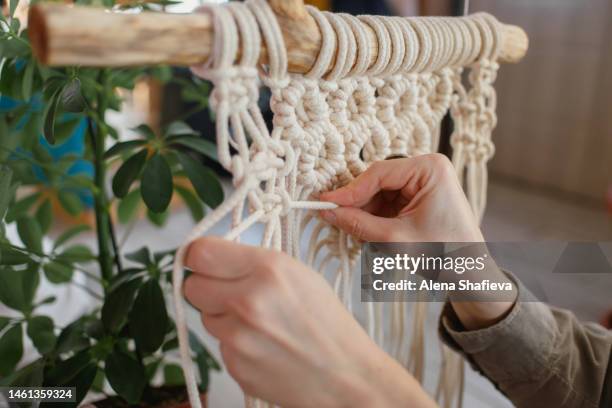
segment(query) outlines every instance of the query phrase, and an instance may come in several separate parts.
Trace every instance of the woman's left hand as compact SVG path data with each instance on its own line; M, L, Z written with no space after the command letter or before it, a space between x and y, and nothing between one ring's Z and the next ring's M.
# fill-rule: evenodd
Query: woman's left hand
M396 407L400 406L431 407L436 406L412 376L374 343L336 297L327 282L317 273L284 253L243 245L215 238L201 238L190 245L185 264L195 272L185 282L184 291L189 302L200 310L203 323L207 330L220 341L221 353L228 371L247 394L284 406L346 407Z

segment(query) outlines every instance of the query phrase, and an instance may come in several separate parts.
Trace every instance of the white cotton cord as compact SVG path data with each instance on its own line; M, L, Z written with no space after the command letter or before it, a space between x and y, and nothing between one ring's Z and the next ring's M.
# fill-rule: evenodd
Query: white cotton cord
M451 67L452 63L456 56L457 43L456 38L458 38L457 32L454 29L455 24L449 24L449 20L446 20L444 18L438 19L432 19L433 24L438 27L439 32L443 39L445 52L443 55L442 61L438 69L441 69L445 67Z
M470 64L478 60L480 54L482 50L482 44L483 40L479 30L473 18L464 18L463 21L467 27L470 33L471 41L467 44L471 45L471 53L468 60L464 64Z
M397 20L391 17L381 17L380 20L383 24L389 36L391 47L391 55L387 64L380 76L383 77L396 74L403 62L405 54L405 49L406 49L404 36Z
M336 48L336 34L332 26L323 13L316 8L312 6L307 5L306 8L317 24L321 32L322 44L314 64L305 76L312 79L320 79L328 71L334 57L334 53Z
M335 60L332 70L327 75L325 79L329 81L335 81L345 77L351 69L355 61L356 53L356 40L352 31L346 22L339 15L328 12L323 12L323 16L328 20L336 35L337 45L336 43Z
M443 48L441 44L443 39L437 35L439 34L435 29L430 17L424 17L426 18L418 19L418 23L423 31L423 35L432 45L430 54L426 64L424 68L425 71L430 72L435 71L439 65L441 53L443 52ZM433 46L433 44L440 44L440 46Z
M347 245L347 234L343 231L339 231L338 236L338 247L339 251L338 256L340 263L339 273L342 277L343 286L342 299L349 312L352 312L352 300L351 296L352 282L352 275L350 269L350 263Z
M346 78L352 70L356 63L357 59L357 39L355 38L355 34L347 21L338 14L332 13L327 13L326 15L334 27L336 31L342 30L346 33L347 43L346 42L347 55L342 64L343 68L338 75L338 79ZM338 47L340 47L340 42L338 42Z
M374 329L375 335L373 339L380 347L384 346L384 303L380 302L374 302L374 320L373 318L374 324Z
M215 224L233 209L234 204L231 199L221 205L198 224L192 231L176 253L173 268L173 294L179 351L190 403L193 408L201 408L200 393L197 385L189 343L189 337L186 322L184 303L182 295L182 287L184 275L184 259L189 243L199 235ZM212 58L201 67L196 67L192 70L197 74L203 76L211 73L213 78L218 78L218 69L231 69L235 60L238 48L238 34L235 22L227 8L203 7L197 11L209 13L213 21L216 41L213 45ZM228 166L230 162L229 151L226 147L227 143L222 140L218 147L220 160ZM223 112L227 107L226 101L221 100L218 108ZM222 94L225 84L221 81L218 90ZM218 136L227 135L223 130ZM241 198L236 193L236 199ZM217 126L218 130L223 126Z
M400 17L392 17L400 28L404 38L404 44L405 48L404 53L404 59L399 69L400 72L405 73L411 72L418 58L420 45L418 37L408 19Z
M457 61L454 62L453 67L455 69L462 70L464 65L465 65L464 61L468 61L471 55L472 45L473 44L472 35L471 36L469 25L465 18L461 18L458 22L457 26L460 32L461 54Z
M229 117L231 108L225 96L233 85L221 79L233 71L233 64L237 54L238 46L238 30L230 12L225 8L210 6L202 6L197 9L198 12L207 13L212 17L215 34L215 41L212 54L208 61L200 66L192 67L192 71L197 75L211 80L219 84L211 94L210 101L211 105L215 107L219 116L216 125L217 133L220 141L217 145L219 162L228 170L231 164L229 144L231 139L226 123Z
M338 14L347 24L347 25L351 30L356 41L357 57L356 61L347 75L347 76L354 77L363 75L367 70L369 66L370 54L371 54L367 36L366 29L358 18L352 15L344 13Z
M457 57L450 63L453 68L459 67L462 65L462 61L469 59L469 49L470 35L469 30L465 23L463 19L462 19L457 22L459 23L453 25L455 32L455 36L461 40L456 42Z
M289 208L292 209L316 210L332 210L338 208L337 204L331 202L315 201L291 201L289 204Z
M240 235L262 219L265 213L263 209L255 211L246 218L240 222L237 226L227 233L224 238L231 241L236 239L240 237Z
M413 312L413 323L412 338L410 344L410 356L408 368L419 383L422 383L424 378L425 360L425 335L424 330L426 322L427 308L427 304L423 299L414 303Z
M260 31L255 18L251 12L245 8L243 4L233 2L229 2L227 6L234 17L240 31L241 49L241 54L240 65L251 67L255 67L258 62L261 49L261 38Z
M404 343L404 326L405 322L404 307L404 303L401 298L404 295L399 291L394 294L395 298L391 305L391 313L390 317L391 321L390 346L391 354L397 361L401 362L402 355L405 344Z
M287 78L287 69L288 63L286 50L282 33L275 16L268 4L266 0L247 0L245 3L249 8L255 17L262 34L267 49L269 61L269 70L268 77L275 81L280 81ZM287 85L283 80L279 85Z
M457 45L456 36L457 33L453 31L454 24L449 24L449 20L444 17L438 19L432 19L432 23L436 26L439 32L443 39L445 53L444 51L442 61L438 69L438 70L442 70L443 68L450 67L454 58L455 58Z
M426 70L429 66L433 47L432 40L427 29L426 30L425 24L416 18L411 18L406 20L411 25L418 37L419 49L418 57L413 69L413 72L420 73Z
M390 35L385 26L382 22L381 19L374 16L366 15L359 15L358 19L372 28L376 35L378 46L378 53L377 58L373 65L364 73L369 76L377 76L384 72L389 62L391 54L391 46Z
M201 408L201 404L195 374L193 368L193 364L189 342L189 338L186 321L183 295L182 291L184 275L184 259L188 246L196 239L217 223L235 207L239 202L243 200L249 187L246 182L243 186L234 192L232 196L203 219L194 227L184 242L177 250L174 261L172 278L173 282L173 294L175 314L175 320L179 345L179 351L190 403L193 408Z
M203 5L194 10L199 13L208 13L213 22L213 29L215 33L215 37L220 36L223 40L214 42L212 52L208 60L202 65L192 67L192 71L200 76L204 76L213 69L221 67L231 67L238 50L238 38L236 30L236 26L228 9L208 5Z
M489 27L492 39L492 44L491 51L487 58L495 63L499 57L501 51L502 43L502 31L499 22L491 15L487 13L478 13L479 17L483 19Z
M474 21L480 31L481 38L483 39L483 44L480 55L479 54L479 59L486 59L490 57L493 52L494 48L494 38L489 26L484 18L478 13L473 16L474 17Z

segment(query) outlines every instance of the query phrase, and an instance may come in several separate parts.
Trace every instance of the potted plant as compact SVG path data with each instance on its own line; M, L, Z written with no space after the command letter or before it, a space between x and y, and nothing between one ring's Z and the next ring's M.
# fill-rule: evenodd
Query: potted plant
M144 124L136 128L139 138L119 142L117 132L105 119L108 110L119 110L123 101L118 89L131 90L139 79L151 77L161 81L173 81L169 67L102 69L67 67L59 69L42 66L32 57L27 31L15 14L20 0L9 0L5 6L0 23L0 386L51 386L76 387L78 405L89 393L100 392L99 406L172 406L186 400L181 369L172 358L177 346L176 330L166 304L171 283L169 277L174 251L154 252L145 247L131 253L122 253L115 237L115 223L126 223L142 214L159 227L163 227L171 201L184 202L195 220L202 218L206 207L216 207L223 199L223 191L214 172L202 164L201 155L214 159L216 148L183 122L172 122L158 131ZM68 324L59 327L51 316L40 313L42 307L56 301L54 295L42 299L37 293L43 279L54 285L76 285L78 275L86 275L90 285L82 287L92 298L92 308ZM193 359L199 370L201 392L207 391L209 371L220 367L195 335L190 333ZM206 108L207 83L195 78L177 81L185 96L201 110ZM24 366L22 362L25 338L30 339L39 356L36 360ZM95 245L91 248L76 241L91 229L95 235ZM15 229L22 243L7 239L7 228ZM138 9L155 8L157 3L139 2ZM103 6L113 7L113 0L103 0ZM81 214L91 213L91 222ZM122 2L120 7L132 7Z

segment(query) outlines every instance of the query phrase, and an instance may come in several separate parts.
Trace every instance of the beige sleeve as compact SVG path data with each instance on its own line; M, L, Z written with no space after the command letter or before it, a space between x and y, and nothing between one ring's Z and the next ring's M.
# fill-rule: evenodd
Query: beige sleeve
M580 322L570 311L550 307L543 303L537 302L531 293L519 283L519 297L512 310L503 320L492 326L479 330L465 331L449 303L445 305L439 323L439 331L443 341L452 348L464 355L475 369L487 377L518 407L542 408L551 407L559 408L580 407L612 407L612 365L611 361L612 333L597 324Z

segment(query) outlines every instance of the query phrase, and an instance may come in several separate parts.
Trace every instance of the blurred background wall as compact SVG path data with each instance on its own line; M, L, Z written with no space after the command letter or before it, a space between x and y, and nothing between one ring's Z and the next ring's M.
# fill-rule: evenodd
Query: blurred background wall
M399 14L446 15L461 14L467 1L470 13L481 11L489 12L502 21L518 25L525 29L530 39L530 47L526 58L518 64L504 65L497 82L499 123L494 135L497 152L489 166L493 178L579 201L583 204L604 208L606 192L612 187L612 41L612 2L608 0L577 1L573 0L388 0L388 4Z
M499 96L499 123L494 136L497 148L495 157L489 166L494 176L557 192L602 206L606 192L612 183L612 40L612 2L608 0L577 1L573 0L472 0L470 6L472 12L481 10L490 12L501 20L522 26L530 36L530 49L525 59L519 64L503 66L496 86Z

